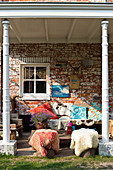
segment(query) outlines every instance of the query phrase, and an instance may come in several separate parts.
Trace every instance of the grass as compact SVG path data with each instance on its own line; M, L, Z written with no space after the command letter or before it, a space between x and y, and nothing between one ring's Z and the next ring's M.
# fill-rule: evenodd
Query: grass
M34 169L42 170L60 170L64 169L71 170L80 169L78 170L89 169L113 169L113 157L103 157L98 155L93 157L83 158L74 156L68 157L53 158L51 159L47 158L31 157L22 157L12 156L0 155L0 170L36 170Z

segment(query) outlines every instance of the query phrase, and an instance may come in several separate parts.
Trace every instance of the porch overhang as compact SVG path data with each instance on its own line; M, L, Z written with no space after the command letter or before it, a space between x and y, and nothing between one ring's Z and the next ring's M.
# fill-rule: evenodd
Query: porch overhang
M113 4L111 3L71 3L42 3L34 2L25 3L21 2L13 3L9 2L11 3L0 3L0 18L113 18Z
M8 43L9 38L13 39L12 43L15 43L14 39L16 38L19 43L24 43L29 41L31 44L31 38L33 39L32 43L36 41L37 42L41 42L45 34L45 40L42 42L51 42L51 38L55 38L56 43L57 38L62 36L64 42L69 43L71 42L83 42L84 39L86 43L93 42L95 36L97 39L95 42L101 43L101 30L100 26L103 19L107 19L111 22L109 31L111 40L113 43L112 37L113 35L112 30L113 24L112 26L113 12L113 4L97 4L93 3L89 4L83 3L78 4L78 3L32 3L0 3L0 15L1 21L6 17L9 21L5 21L1 22L6 25L3 29L4 33L3 50L3 56L4 60L3 63L7 63L7 65L4 64L4 85L3 90L5 91L9 88L6 88L9 80L9 76L8 72L9 68L8 66L9 46L9 41ZM102 125L108 128L106 130L102 135L103 137L103 142L109 141L108 123L108 104L109 100L108 95L108 43L107 35L108 36L107 28L108 22L104 21L104 26L102 27L103 33L102 44L103 54L102 54L105 65L102 64L105 71L103 72L106 77L105 82L105 86L101 88L106 91L106 96L103 94L103 98L108 100L102 101L107 103L102 111L105 116L106 113L107 117ZM4 96L3 107L6 106L6 107L3 113L4 115L4 124L3 128L4 134L3 138L6 145L9 141L8 135L9 135L8 131L9 127L9 121L8 123L10 113L8 105L9 105L9 100L7 101L4 99L9 99L9 91L8 94L3 93ZM8 25L10 22L11 28L8 32ZM48 24L54 28L53 30L48 27ZM63 20L64 21L63 28L61 25ZM66 31L66 23L69 29ZM38 32L37 27L40 27ZM59 35L59 30L62 32ZM54 27L54 20L56 24ZM7 77L5 76L7 71ZM5 115L7 112L7 118ZM80 41L82 36L82 41L81 41ZM7 105L4 104L7 102ZM2 26L0 26L1 28L2 30ZM74 40L72 41L72 37ZM77 37L79 40L77 41ZM104 109L106 112L105 114ZM60 40L57 41L60 42ZM2 38L1 41L2 43Z
M6 3L0 2L0 29L2 30L2 25L1 23L5 18L9 20L10 24L9 35L9 42L12 43L101 43L101 21L106 18L109 22L109 42L112 43L113 41L113 30L112 32L113 24L112 20L113 18L113 4L109 3L72 3L44 3L32 2L24 3L22 2ZM0 33L0 43L2 43L2 31Z

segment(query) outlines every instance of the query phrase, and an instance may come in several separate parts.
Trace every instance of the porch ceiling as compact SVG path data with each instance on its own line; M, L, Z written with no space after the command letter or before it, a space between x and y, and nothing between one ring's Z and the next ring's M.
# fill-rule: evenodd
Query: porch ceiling
M11 18L10 20L9 18L10 26L9 33L10 43L40 43L38 42L45 43L101 43L101 23L102 19L97 18L97 19L86 18L80 19L82 18L75 18L77 19L71 18L23 18ZM113 19L108 19L109 23L108 31L109 35L109 42L112 43L113 41ZM2 41L2 31L1 32L1 43ZM2 23L0 26L2 30L2 25Z

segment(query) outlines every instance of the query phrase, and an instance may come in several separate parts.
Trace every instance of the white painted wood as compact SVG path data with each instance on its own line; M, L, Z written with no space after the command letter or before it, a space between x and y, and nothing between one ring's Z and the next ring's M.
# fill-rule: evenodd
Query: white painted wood
M108 80L109 82L108 75L108 32L107 34L108 21L102 21L102 142L104 143L109 142L109 96L108 92L109 86Z
M35 38L26 38L22 39L21 43L67 43L67 39L65 38L60 39L54 38L49 39L48 42L44 39L46 38L42 39L44 38L40 39L39 37L39 39ZM100 40L102 38L98 37L99 38L92 37L94 38L89 41L87 39L79 37L80 38L76 38L72 39L74 38L72 37L69 42L70 43L101 43ZM13 38L10 38L10 43L12 43L19 44L18 40ZM109 38L111 39L111 43L113 43L113 39Z
M32 18L36 17L41 18L104 18L113 18L113 4L109 3L110 4L103 3L99 3L93 4L94 3L80 4L82 3L75 4L77 3L63 4L64 3L57 4L41 3L43 4L33 3L35 4L27 3L14 3L12 4L8 3L6 4L0 4L0 18Z
M88 39L87 37L87 42L90 42L93 37L94 37L97 32L101 27L100 26L100 21L98 20L94 20L90 26L88 30L88 36L87 34ZM96 29L95 27L96 24Z
M48 26L47 19L44 19L44 25L45 29L46 41L48 42L49 37L48 32Z
M48 11L42 10L41 11L37 10L38 11L32 10L25 10L27 11L22 10L16 11L16 14L15 11L11 10L11 11L4 10L3 13L0 9L0 18L35 18L33 17L40 18L46 18L44 17L49 18L103 18L101 19L108 18L113 18L113 9L111 10L103 10L99 9L99 11L93 10L75 10L77 11L73 10L66 10L62 11L58 10L54 11L56 10L51 11L53 10Z
M3 143L6 144L10 141L10 114L9 101L10 103L9 98L9 32L8 34L9 21L5 20L2 22L3 26Z
M74 28L77 21L78 20L74 19L71 26L67 37L67 41L69 41L71 38L73 31Z
M48 30L49 34L48 32L49 37L48 38L48 42L46 39L44 22L44 18L28 18L30 19L22 18L15 18L11 19L10 18L10 22L12 20L15 24L18 29L18 31L16 31L21 33L21 43L68 43L101 43L101 24L100 26L101 19L83 19L85 18L76 19L77 21L76 25L73 30L73 32L69 41L67 41L67 36L68 36L71 24L72 24L73 18L67 18L69 19L61 18L63 19L59 18L47 19ZM9 35L10 43L20 43L17 38L14 32L10 29L9 31ZM113 38L111 38L113 34L113 33L112 29L113 25L112 19L109 19L110 26L109 27L109 33L110 37L109 42L111 43L113 42ZM1 26L0 24L0 28L1 30ZM98 27L98 31L97 29ZM89 41L88 39L89 37Z
M19 31L18 30L17 26L16 26L14 21L13 20L9 20L10 22L10 27L13 31L16 36L16 37L20 44L21 40L21 35Z
M50 64L48 63L39 63L41 64L37 63L33 63L29 64L27 63L23 63L25 64L20 64L20 81L19 79L20 85L20 90L19 95L21 96L20 100L50 100ZM41 81L46 80L46 86L47 84L46 89L46 93L23 93L23 73L24 67L27 67L25 66L30 66L37 67L35 66L40 67L46 67L46 79L41 79L37 81ZM31 81L33 80L28 80Z

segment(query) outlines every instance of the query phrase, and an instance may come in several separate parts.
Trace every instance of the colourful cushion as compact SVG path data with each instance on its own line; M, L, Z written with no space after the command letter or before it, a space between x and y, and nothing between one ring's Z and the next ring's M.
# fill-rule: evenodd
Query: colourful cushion
M93 107L97 110L101 111L102 109L102 104L98 102L92 101L92 107Z
M71 119L87 119L87 107L83 107L72 105L71 110Z
M44 104L28 111L33 114L35 114L39 113L39 114L43 112L44 113L46 113L50 115L52 119L58 119L58 117L53 111L49 103L48 102L44 103Z
M100 111L100 110L95 109L94 107L90 107L88 111L88 119L93 119L102 120L102 115Z

